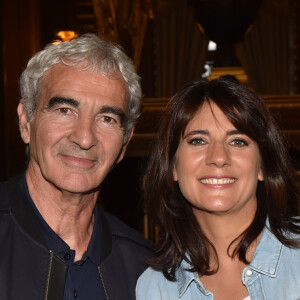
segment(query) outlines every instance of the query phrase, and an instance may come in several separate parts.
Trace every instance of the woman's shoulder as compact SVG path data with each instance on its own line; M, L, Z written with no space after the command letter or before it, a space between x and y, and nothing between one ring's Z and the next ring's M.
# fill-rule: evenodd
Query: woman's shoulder
M155 285L157 288L157 284L161 284L164 286L170 282L170 283L174 283L166 279L162 272L154 269L150 267L148 267L141 275L138 280L137 285L137 287L141 287L142 288L147 287L148 289L151 285Z
M142 280L146 280L150 278L156 278L161 279L161 277L164 277L162 272L160 271L158 271L152 268L153 267L148 267L141 275L139 279L139 280L144 281Z
M177 283L167 280L161 271L157 271L150 267L148 267L142 274L139 278L137 282L136 289L136 300L165 299L172 299L172 294L177 291ZM173 299L175 299L179 296L175 296L177 297Z

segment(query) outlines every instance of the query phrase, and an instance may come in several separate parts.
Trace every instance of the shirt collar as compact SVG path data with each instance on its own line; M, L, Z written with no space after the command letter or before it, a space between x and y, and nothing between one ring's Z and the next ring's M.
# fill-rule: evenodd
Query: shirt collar
M268 228L269 224L268 219L262 235L262 236L257 246L252 260L249 267L258 272L267 275L271 277L275 277L277 272L281 254L282 252L283 246L277 238L272 234ZM190 284L194 281L196 282L197 286L202 293L206 295L210 293L210 292L206 290L201 282L197 273L188 271L187 270L193 267L187 262L183 260L180 265L176 271L176 276L178 292L180 298L185 293Z
M271 233L268 227L268 220L266 225L261 238L257 246L252 260L249 266L252 269L258 272L266 275L271 277L275 277L277 272L281 254L283 247L282 243Z
M97 204L96 205L94 211L94 222L93 231L88 247L86 254L91 260L92 262L98 266L100 265L100 257L101 248L100 237L99 218L100 218L99 214L99 210Z
M206 295L210 292L206 290L200 280L197 272L193 272L189 271L187 271L193 267L187 262L183 260L180 265L176 271L176 276L179 298L181 298L188 288L193 281L195 281L199 290Z
M51 228L44 219L35 205L30 195L26 179L24 175L22 182L21 188L24 194L26 199L30 205L37 220L39 225L40 230L42 234L49 249L53 251L54 254L57 254L63 251L69 250L70 248Z

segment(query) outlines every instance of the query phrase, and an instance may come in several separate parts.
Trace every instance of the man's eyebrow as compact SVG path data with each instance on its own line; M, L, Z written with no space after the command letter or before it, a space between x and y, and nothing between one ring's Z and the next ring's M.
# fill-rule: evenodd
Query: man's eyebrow
M119 118L121 125L125 125L124 124L126 117L125 113L121 108L109 106L104 106L100 109L100 113L109 113L113 114Z
M79 102L76 100L70 98L58 97L54 97L52 98L51 98L48 104L48 107L49 109L54 107L58 105L62 105L66 104L71 106L73 107L77 107L79 106Z

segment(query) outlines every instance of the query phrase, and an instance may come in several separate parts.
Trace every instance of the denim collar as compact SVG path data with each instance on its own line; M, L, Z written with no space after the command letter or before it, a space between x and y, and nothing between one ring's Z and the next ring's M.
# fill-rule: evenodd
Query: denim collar
M198 288L202 293L206 295L210 294L210 292L205 289L201 281L200 280L197 272L192 272L187 270L192 268L192 267L189 263L183 260L180 265L176 271L176 276L179 298L182 297L192 282L195 281L196 284Z
M267 221L261 238L257 246L252 260L249 266L246 267L242 275L245 276L245 270L250 268L254 271L264 274L271 277L276 277L277 272L280 259L282 252L283 246L271 232L268 228L269 223ZM182 297L192 282L195 281L199 290L205 295L212 294L207 290L205 289L198 276L197 272L186 271L192 267L189 263L183 260L180 265L176 271L176 276L179 298Z
M276 277L277 272L279 263L283 248L283 244L271 233L268 227L268 221L262 236L257 246L252 260L249 266L252 270L254 270L259 273L272 277Z

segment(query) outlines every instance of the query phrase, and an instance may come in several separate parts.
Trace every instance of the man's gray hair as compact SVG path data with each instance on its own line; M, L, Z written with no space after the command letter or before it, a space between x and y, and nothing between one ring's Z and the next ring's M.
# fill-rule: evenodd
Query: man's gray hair
M128 108L125 126L124 142L128 139L131 131L140 114L140 105L141 95L140 78L137 74L131 60L122 50L119 46L105 41L101 39L95 34L85 34L69 42L62 42L58 44L50 44L31 58L21 76L20 82L21 96L24 101L24 107L30 122L33 118L38 102L41 91L42 81L46 71L47 71L57 64L62 63L68 66L75 66L81 62L86 62L84 69L89 69L101 73L105 76L113 76L120 72L122 76L128 85Z

